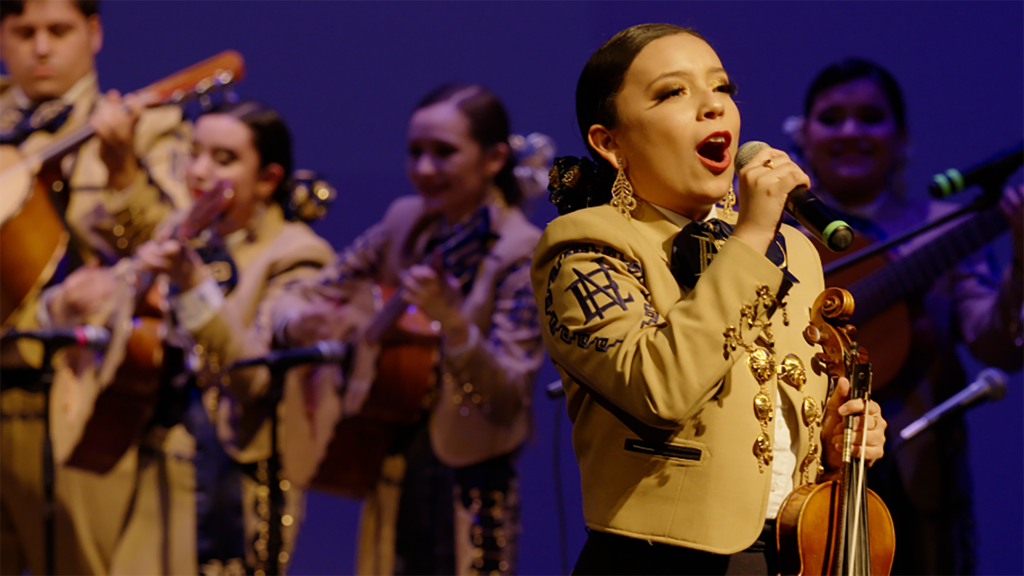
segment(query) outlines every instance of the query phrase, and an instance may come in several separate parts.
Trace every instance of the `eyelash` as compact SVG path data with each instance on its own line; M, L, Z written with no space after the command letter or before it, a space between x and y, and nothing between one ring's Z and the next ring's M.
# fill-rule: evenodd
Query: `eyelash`
M717 87L716 90L723 93L730 95L734 95L738 93L738 88L736 84L732 83L727 83Z
M736 84L730 83L725 83L714 88L715 91L733 96L738 92L738 88ZM681 87L677 87L666 92L659 96L658 100L662 101L685 92L685 88Z

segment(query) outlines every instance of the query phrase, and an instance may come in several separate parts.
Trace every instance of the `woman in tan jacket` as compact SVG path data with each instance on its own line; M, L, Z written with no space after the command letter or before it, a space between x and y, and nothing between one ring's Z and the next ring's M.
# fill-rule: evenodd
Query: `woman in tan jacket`
M205 464L218 467L219 471L197 469L197 483L205 482L206 497L198 502L200 562L205 571L234 571L234 554L240 553L247 572L284 571L302 518L302 491L291 487L283 477L273 478L277 455L272 452L270 415L278 409L278 392L271 389L270 372L262 367L227 371L234 361L268 353L273 343L270 311L288 283L313 276L334 257L333 250L302 221L293 193L297 185L292 176L291 139L287 128L277 112L257 102L244 102L223 105L198 118L187 178L192 189L206 191L229 185L232 195L214 234L222 239L226 257L210 263L197 252L174 241L153 242L140 248L140 256L154 270L168 272L179 293L171 299L179 324L191 334L206 362L199 379L204 405L212 414L217 430L206 442ZM240 524L239 541L223 541L220 533L233 524L231 517L237 517ZM217 437L237 464L226 464L218 456ZM211 434L201 415L193 413L191 421L202 434ZM273 495L281 487L283 509L273 514ZM225 260L238 271L225 287ZM282 544L271 543L272 530L282 533ZM241 481L240 493L232 484Z
M864 410L862 400L845 402L850 385L842 378L826 404L827 378L810 370L815 350L802 336L812 302L824 288L820 262L806 237L780 222L786 194L809 179L783 152L765 147L738 174L740 212L733 212L733 162L739 143L740 118L733 96L735 89L714 50L694 31L667 24L645 24L623 30L593 54L581 73L575 97L580 132L595 162L561 158L552 173L552 200L563 214L546 227L533 262L532 286L545 319L544 342L562 377L581 476L584 517L590 533L573 573L583 574L776 574L773 524L782 501L795 486L815 481L839 463L840 416ZM854 449L871 461L881 456L885 424L875 403L870 403L866 447Z
M314 287L276 315L284 340L295 346L323 338L345 338L346 312L317 296L367 280L402 287L406 301L420 309L433 324L441 342L435 368L437 379L418 423L399 431L384 462L376 490L369 495L363 510L357 572L367 574L512 573L518 532L518 498L515 457L529 430L532 382L543 356L537 312L529 285L529 264L539 233L517 208L522 196L513 174L515 162L508 145L509 121L503 105L494 94L479 85L449 85L433 91L420 102L409 121L407 170L418 195L395 200L382 218L340 254ZM345 401L348 413L358 412L367 390L358 384L373 379L351 377ZM461 238L457 250L446 250L451 238ZM429 257L440 245L446 258Z

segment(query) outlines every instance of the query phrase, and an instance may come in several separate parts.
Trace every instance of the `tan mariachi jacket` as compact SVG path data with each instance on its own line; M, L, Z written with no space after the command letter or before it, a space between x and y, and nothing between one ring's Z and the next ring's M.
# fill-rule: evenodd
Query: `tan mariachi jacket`
M303 223L286 221L279 205L271 203L249 237L240 242L227 244L238 271L237 284L227 297L223 307L204 325L192 334L207 363L199 383L208 387L205 397L208 409L216 406L218 434L229 453L241 462L252 462L270 457L269 411L276 408L275 399L269 395L270 375L266 368L260 367L225 373L223 369L239 359L265 355L271 350L273 335L270 313L277 299L289 282L315 276L321 267L330 262L335 254L329 244Z
M99 156L100 142L94 137L65 158L61 165L65 175L70 179L70 198L67 205L66 218L73 232L83 244L80 248L85 256L96 253L103 254L109 262L133 252L174 209L188 206L191 200L183 177L191 148L191 125L184 121L180 108L173 105L144 110L135 129L135 150L141 169L136 181L123 191L109 189L107 168ZM19 147L23 155L33 152L87 124L100 96L96 75L92 72L71 90L77 92L68 121L56 133L36 132ZM0 115L14 113L17 109L15 88L11 85L0 93ZM69 194L68 190L62 189L54 195Z
M107 187L108 171L99 154L100 142L94 137L62 160L61 168L70 185L52 192L56 207L66 201L65 220L72 233L72 249L81 260L99 254L109 263L132 253L174 209L188 207L190 200L184 176L191 149L191 125L184 121L180 108L168 106L145 110L135 127L135 150L141 169L135 182L124 190L116 191ZM69 118L63 126L53 134L41 131L31 135L18 149L24 157L86 124L100 96L95 73L90 73L71 90L76 93ZM42 356L41 346L31 341L20 340L15 354L13 347L4 349L3 365L40 364ZM14 85L0 82L0 121L15 120L4 116L18 113ZM10 322L23 330L35 327L35 302L27 302ZM5 190L3 194L26 194L30 191Z
M526 220L520 209L489 205L491 228L498 238L478 269L473 287L464 301L463 312L477 327L480 337L475 345L453 357L442 348L442 374L438 395L430 416L430 434L434 451L445 465L457 467L478 463L513 451L524 442L530 427L530 406L534 376L544 357L537 315L529 284L529 263L540 232ZM328 288L345 285L353 281L369 279L385 285L398 286L401 273L421 259L425 242L440 223L439 216L425 216L423 202L419 196L407 196L393 202L380 222L369 229L340 254L336 262L324 271L317 284ZM294 309L315 296L315 292L298 290L275 311L276 323L284 320Z
M820 462L820 420L828 383L809 369L815 350L801 338L811 303L824 288L819 257L803 235L784 225L789 270L799 281L785 298L788 326L777 311L769 318L766 312L784 280L782 272L764 256L739 239L727 239L692 291L680 287L669 269L672 241L680 229L642 200L629 221L608 205L580 210L552 221L542 237L533 262L532 284L545 325L544 342L563 379L581 476L585 522L592 529L723 554L739 552L754 542L764 524L772 474L770 463L756 454L763 433L775 435L770 418L755 413L755 395L763 392L774 406L777 389L795 405L800 425L791 431L797 458L794 486L818 479ZM780 382L774 367L792 353L807 367L803 391ZM756 358L739 345L732 351L725 334L732 331L756 353ZM774 338L774 355L766 343L769 329ZM754 327L740 316L749 311ZM757 326L770 322L768 331Z

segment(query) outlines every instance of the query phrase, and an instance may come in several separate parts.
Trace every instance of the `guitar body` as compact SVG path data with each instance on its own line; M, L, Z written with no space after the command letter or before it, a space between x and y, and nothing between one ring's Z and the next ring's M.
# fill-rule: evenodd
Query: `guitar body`
M343 378L340 366L299 367L292 370L285 384L281 452L283 470L292 483L359 499L373 490L380 473L381 464L398 430L422 419L428 392L434 385L437 354L437 337L429 320L419 311L405 313L383 337L377 367L377 376L359 413L343 418L340 394L343 388ZM393 294L393 289L368 283L356 290L347 304L350 312L357 320L369 320Z
M51 431L54 459L57 464L71 466L102 474L108 472L140 437L154 413L165 366L164 341L167 325L162 319L152 317L134 318L127 341L123 360L117 368L112 381L107 386L101 380L94 385L70 378L54 378L53 398L60 400L51 404Z
M860 323L857 329L857 341L872 354L873 388L876 392L884 389L888 383L892 382L903 368L910 353L913 327L909 308L904 300L899 300L880 313ZM886 255L878 255L855 265L825 276L825 285L829 287L848 288L863 278L869 278L871 274L892 262ZM830 250L816 239L812 239L824 266L835 260L841 255ZM870 243L857 233L849 251L854 252L868 248Z
M2 226L0 232L0 321L5 330L16 320L15 311L25 303L32 300L52 277L67 248L70 237L50 198L50 188L62 178L55 165L49 163L44 170L33 170L22 158L17 147L3 144L0 148L0 187L2 191Z
M818 484L805 484L795 489L784 501L777 516L776 533L777 544L779 551L779 570L781 575L823 576L829 574L833 561L830 551L836 548L835 543L831 541L836 531L839 483L835 480ZM881 576L890 574L894 555L894 529L891 515L882 500L868 488L866 494L868 532L873 535L891 535L887 538L873 538L870 543L870 574Z

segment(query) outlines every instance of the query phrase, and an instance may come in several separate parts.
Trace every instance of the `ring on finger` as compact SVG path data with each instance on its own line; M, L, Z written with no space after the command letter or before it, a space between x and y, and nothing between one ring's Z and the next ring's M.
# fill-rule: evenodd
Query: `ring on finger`
M774 168L774 164L772 159L770 158L763 163L763 166L772 169Z

